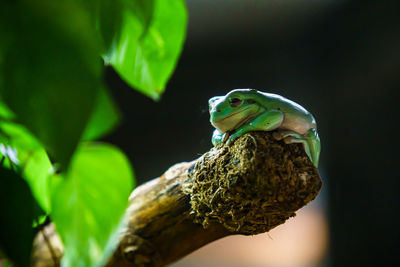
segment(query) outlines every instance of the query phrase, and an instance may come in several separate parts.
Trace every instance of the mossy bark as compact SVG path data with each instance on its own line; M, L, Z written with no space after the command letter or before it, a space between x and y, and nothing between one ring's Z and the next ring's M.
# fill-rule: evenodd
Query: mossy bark
M321 181L318 171L309 159L300 144L286 144L273 138L271 132L251 132L240 137L231 145L218 145L195 161L174 165L163 175L135 189L131 197L127 213L128 223L121 233L121 240L119 246L109 261L108 266L163 266L177 260L204 245L225 236L235 234L252 235L268 231L295 215L295 211L315 198L321 187ZM38 238L35 244L33 258L34 266L54 266L54 261L43 239ZM57 236L50 233L50 243L56 242Z

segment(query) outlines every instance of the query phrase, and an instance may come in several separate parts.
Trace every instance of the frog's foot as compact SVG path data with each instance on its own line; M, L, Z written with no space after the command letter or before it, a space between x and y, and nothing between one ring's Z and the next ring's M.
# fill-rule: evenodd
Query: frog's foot
M215 147L217 144L224 143L225 143L229 136L229 133L222 133L220 132L216 129L213 134L212 139L212 143Z
M272 135L278 141L283 139L286 144L293 143L298 143L300 142L295 142L294 139L305 140L306 138L302 135L296 132L288 130L276 130L278 131L274 131Z

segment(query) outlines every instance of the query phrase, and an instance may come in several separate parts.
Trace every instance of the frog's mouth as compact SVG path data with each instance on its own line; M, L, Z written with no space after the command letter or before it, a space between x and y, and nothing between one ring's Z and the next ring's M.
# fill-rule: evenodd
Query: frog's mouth
M232 117L238 114L243 112L244 111L250 108L251 107L247 107L243 109L229 115L215 122L218 123L223 122L223 121Z
M230 118L234 116L239 113L240 113L245 110L249 108L247 108L242 110L229 115L217 121L218 123Z
M229 115L216 121L212 122L212 125L216 128L222 132L226 132L237 128L242 125L244 121L248 120L248 116L241 117L240 114L250 108L251 107L247 107L243 109ZM233 119L236 115L239 118L237 120ZM229 121L230 118L233 121Z

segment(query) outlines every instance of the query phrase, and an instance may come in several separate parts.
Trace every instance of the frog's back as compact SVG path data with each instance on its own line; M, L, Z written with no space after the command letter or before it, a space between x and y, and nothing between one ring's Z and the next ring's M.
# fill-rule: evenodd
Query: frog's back
M259 92L265 100L263 105L268 109L274 109L281 110L284 114L284 120L279 128L288 129L303 134L311 128L316 129L316 123L314 118L311 113L307 111L304 107L291 100L276 94L269 93Z

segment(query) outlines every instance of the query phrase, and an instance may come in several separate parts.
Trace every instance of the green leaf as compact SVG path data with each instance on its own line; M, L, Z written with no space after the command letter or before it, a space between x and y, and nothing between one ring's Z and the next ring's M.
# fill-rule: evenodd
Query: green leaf
M1 118L6 119L14 119L15 117L15 116L11 110L0 100L0 120Z
M89 11L91 13L92 19L98 34L99 34L99 39L102 40L103 48L103 52L109 48L112 44L113 40L119 36L121 27L123 7L123 2L126 0L82 0ZM128 4L129 2L132 0L128 0Z
M78 148L73 157L69 170L64 179L60 177L53 177L52 204L53 209L51 217L63 242L65 250L63 260L64 266L98 266L105 263L115 247L117 238L116 232L128 203L128 198L133 186L133 176L129 162L122 152L113 146L105 144L86 144Z
M27 180L34 195L41 208L47 213L51 212L50 199L50 192L49 183L50 175L52 170L52 166L50 161L45 150L43 149L34 150L32 151L23 168L23 177ZM19 151L23 150L21 148Z
M13 20L9 21L9 27L15 32L15 42L8 48L4 62L4 79L3 100L15 113L19 122L27 126L44 145L51 156L64 167L66 167L75 148L82 135L93 108L101 81L101 62L99 57L100 51L90 18L85 9L75 2L66 0L60 1L44 0L42 1L25 1L14 7Z
M12 17L13 11L14 11L12 7L11 0L10 2L4 1L0 1L0 34L1 38L0 47L0 91L3 90L4 86L4 78L3 73L5 68L4 65L4 58L6 54L6 51L10 44L12 43L13 37L10 30L9 23Z
M111 96L106 88L102 88L99 93L97 97L95 106L92 114L84 132L83 136L83 140L91 140L96 139L102 137L111 131L118 124L120 117L120 113Z
M0 122L0 132L5 135L5 140L0 140L0 142L6 147L16 150L15 157L18 159L14 163L21 171L23 178L25 178L29 185L36 200L44 211L48 213L50 212L50 202L49 197L50 197L48 181L50 173L52 169L52 165L44 148L26 128L20 125L10 122Z
M31 250L33 242L34 234L32 227L33 217L33 207L34 201L29 188L25 181L12 171L0 167L0 248L7 256L11 260L18 266L29 266Z
M185 36L187 16L185 4L183 0L133 0L128 2L124 2L126 5L122 14L122 21L120 34L116 38L113 44L109 50L104 56L105 63L112 65L119 74L126 82L139 91L157 101L164 90L167 82L175 67L182 48Z

